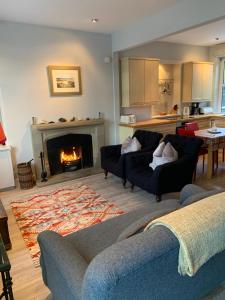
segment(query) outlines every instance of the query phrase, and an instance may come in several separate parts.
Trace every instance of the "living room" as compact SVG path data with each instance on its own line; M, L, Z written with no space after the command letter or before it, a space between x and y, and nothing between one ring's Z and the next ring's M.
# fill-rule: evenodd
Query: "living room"
M54 2L54 9L50 0L45 3L24 0L17 6L14 1L3 1L0 16L0 66L0 120L6 140L1 151L2 170L0 182L0 197L8 218L7 222L12 249L7 252L11 264L12 288L15 299L51 299L50 290L44 284L39 263L39 255L24 237L28 233L23 230L19 208L21 201L44 193L46 197L64 188L65 193L71 193L67 189L70 184L82 195L93 196L108 213L94 218L89 222L84 223L85 213L90 214L90 211L84 209L82 218L83 228L80 224L72 226L68 223L63 229L71 227L67 234L104 221L108 218L141 209L149 210L149 204L171 209L169 200L180 197L177 188L171 193L162 193L162 201L156 203L155 194L132 182L132 177L124 183L124 178L109 171L105 181L101 161L101 147L118 144L139 130L155 131L163 135L174 134L185 105L181 100L182 86L181 67L184 62L210 62L214 67L212 83L213 98L199 106L212 108L212 113L205 116L197 116L194 120L201 124L208 124L214 119L218 128L224 128L223 120L222 97L219 82L222 58L225 57L224 12L224 1L167 1L143 1L103 2L97 1L79 4L69 0L64 3ZM162 95L158 103L129 107L121 107L121 59L132 58L158 60L159 72L172 68L178 72L178 79L165 79L168 84L173 80L172 97L170 91ZM196 172L195 184L202 188L218 190L223 187L224 171L222 150L218 151L218 158L213 157L214 149L202 169L203 159L199 159L196 170L191 170L191 176ZM52 150L57 149L58 138L63 134L65 138L69 135L76 135L81 146L82 160L72 165L65 163L54 168L49 148L49 139L56 139ZM60 86L54 86L55 75L58 71L63 74L60 84L71 84L65 76L76 73L76 83L60 93ZM19 173L19 163L31 171L30 188L26 190L19 185L23 174ZM120 115L135 115L136 123L120 124ZM179 120L168 120L161 118L169 116L176 103L179 110L174 113ZM88 138L81 142L80 135L91 137L92 143L88 150L84 150L88 143ZM139 124L147 120L155 123L153 125ZM71 154L79 157L81 153L72 150ZM92 154L89 159L84 158L84 152ZM134 187L134 191L130 193L130 182ZM210 299L217 296L216 291ZM121 185L121 177L125 186Z

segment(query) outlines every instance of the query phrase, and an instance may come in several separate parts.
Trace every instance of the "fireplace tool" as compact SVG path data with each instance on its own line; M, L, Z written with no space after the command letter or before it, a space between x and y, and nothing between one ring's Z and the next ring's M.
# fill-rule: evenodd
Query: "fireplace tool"
M40 152L41 166L42 167L41 176L42 179L41 182L46 182L47 180L47 171L45 169L45 164L44 153L42 152Z

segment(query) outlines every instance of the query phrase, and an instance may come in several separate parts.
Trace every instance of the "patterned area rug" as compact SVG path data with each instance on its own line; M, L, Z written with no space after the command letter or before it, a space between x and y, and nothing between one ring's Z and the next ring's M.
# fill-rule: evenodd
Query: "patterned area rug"
M64 236L71 233L98 223L110 218L125 213L113 204L108 202L86 185L77 184L72 186L67 186L39 194L34 194L22 199L16 200L11 203L12 209L26 245L29 250L35 266L39 266L39 262L40 250L37 241L37 235L44 230L52 230Z

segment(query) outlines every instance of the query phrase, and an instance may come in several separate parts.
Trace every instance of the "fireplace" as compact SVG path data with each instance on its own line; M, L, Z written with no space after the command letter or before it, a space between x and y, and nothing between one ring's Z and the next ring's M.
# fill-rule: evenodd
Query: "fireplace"
M62 136L61 136L47 140L46 144L47 148L47 152L49 165L51 175L59 174L65 172L69 172L76 171L83 168L89 168L93 166L93 158L92 139L91 135L87 134L67 134Z
M104 144L104 119L97 119L95 120L87 120L58 123L32 125L31 127L35 172L37 183L40 186L77 178L95 174L101 171L100 166L100 149ZM48 181L42 184L42 165L40 157L41 152L43 157L43 163L47 176Z

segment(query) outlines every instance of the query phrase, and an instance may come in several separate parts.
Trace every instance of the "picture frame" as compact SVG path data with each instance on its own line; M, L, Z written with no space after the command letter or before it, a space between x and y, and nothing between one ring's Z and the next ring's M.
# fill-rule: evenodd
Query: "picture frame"
M74 96L81 95L82 93L81 72L81 68L78 66L56 66L50 65L46 68L48 69L48 75L50 91L50 95L53 96Z

